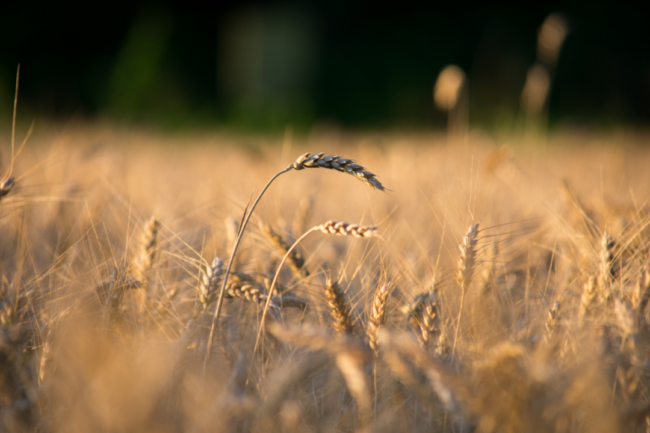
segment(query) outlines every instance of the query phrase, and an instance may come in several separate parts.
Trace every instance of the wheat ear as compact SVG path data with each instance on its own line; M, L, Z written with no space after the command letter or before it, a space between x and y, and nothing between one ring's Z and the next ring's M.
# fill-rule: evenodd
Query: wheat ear
M438 321L438 310L436 293L433 289L432 291L421 293L415 296L413 301L410 306L408 312L407 320L412 323L418 326L420 330L420 334L418 337L420 344L424 349L430 339L431 335L435 332Z
M333 234L342 236L369 237L376 235L376 226L364 227L340 222L329 221L323 224L315 226L310 229L297 239L287 252L278 266L270 287L266 304L263 311L257 336L255 347L256 352L264 329L264 324L266 316L277 281L281 270L289 255L297 246L297 245L311 233L315 231L320 231L327 234Z
M145 227L141 236L140 249L135 265L134 276L140 283L140 289L136 294L137 305L140 313L144 312L146 306L147 294L149 287L147 274L153 266L155 258L157 243L157 237L160 226L160 222L153 216Z
M385 191L384 187L375 177L376 175L367 170L362 166L356 163L352 160L343 158L335 155L326 156L323 152L314 154L306 153L291 165L296 170L301 170L307 168L321 168L332 169L352 175L370 187L377 190Z
M349 334L353 333L353 327L351 319L350 309L347 303L343 292L337 281L333 281L328 276L324 290L326 296L333 327L338 334L341 335Z
M588 315L591 309L597 294L596 280L594 276L589 277L583 288L578 315L578 321L581 326L583 324L585 319Z
M381 183L376 179L374 174L366 170L361 166L354 164L352 160L348 160L337 157L321 157L325 154L319 153L310 158L311 153L306 153L300 157L293 163L273 176L262 190L249 210L245 211L244 217L231 253L229 263L223 278L222 284L210 331L203 368L204 374L207 367L213 342L214 333L221 311L228 278L231 268L233 262L244 232L252 214L260 200L273 181L283 174L293 169L297 170L301 170L305 168L316 167L330 168L349 173L353 175L374 189L385 190ZM269 293L269 299L273 294Z
M379 348L377 338L379 328L385 324L386 320L386 309L389 292L389 284L383 284L375 291L367 326L367 334L369 346L377 354Z
M479 223L470 225L470 226L460 246L460 256L458 262L457 281L461 289L461 300L452 349L452 362L454 358L456 346L458 339L458 334L461 323L462 316L466 292L471 282L472 277L475 264L477 238Z
M206 310L214 300L219 280L223 272L223 262L219 257L215 257L211 265L207 266L202 276L201 283L199 287L199 299L203 306L203 310Z

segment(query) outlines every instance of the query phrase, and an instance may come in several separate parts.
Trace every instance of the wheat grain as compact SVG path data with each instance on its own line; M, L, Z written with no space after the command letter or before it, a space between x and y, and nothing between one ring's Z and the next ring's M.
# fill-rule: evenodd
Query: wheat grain
M356 163L352 160L343 158L335 155L325 156L324 152L313 154L307 153L298 158L290 167L296 170L301 170L307 168L323 168L335 170L352 175L370 187L381 191L385 191L384 186L375 177L376 175L367 170L362 166Z

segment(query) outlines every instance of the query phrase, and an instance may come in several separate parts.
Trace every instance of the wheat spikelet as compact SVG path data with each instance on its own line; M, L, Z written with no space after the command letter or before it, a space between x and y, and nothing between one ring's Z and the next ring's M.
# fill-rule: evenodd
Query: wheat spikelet
M157 237L160 226L160 222L154 217L152 217L142 231L138 255L135 262L135 266L133 274L135 278L139 280L144 287L147 283L146 273L152 268L155 258L157 242Z
M579 324L582 324L589 313L597 294L596 279L592 276L588 278L588 279L583 288L580 303L578 315L578 320Z
M477 238L479 224L477 223L471 225L463 239L463 243L459 246L460 250L460 256L458 262L457 281L462 290L466 291L470 284L472 279L475 263Z
M333 327L338 334L341 335L349 334L353 333L353 328L349 306L346 301L344 294L339 285L338 282L333 281L328 276L324 290L326 296Z
M564 17L556 12L548 16L543 23L538 32L537 57L552 68L555 64L561 47L568 32L568 26Z
M301 170L307 168L321 168L332 169L352 175L370 187L381 191L385 191L384 186L375 177L376 175L367 170L362 166L355 163L353 160L342 158L336 155L324 156L326 154L321 152L315 154L307 153L298 158L290 167L296 170Z
M10 177L0 182L0 199L8 194L11 190L14 185L14 178Z
M451 65L444 68L440 73L437 79L434 89L434 100L439 109L445 111L452 110L457 104L459 100L461 89L465 82L465 73L458 67L454 65Z
M257 281L248 275L241 273L232 273L232 281L227 287L225 295L226 298L237 298L244 299L257 305L263 307L268 297L263 288ZM270 302L270 307L276 309L280 309L273 301Z
M214 301L219 280L223 272L223 262L219 257L215 257L211 265L207 266L202 276L201 283L199 286L199 298L204 310Z
M376 226L368 226L366 227L342 222L329 221L313 228L327 234L331 234L343 236L364 237L370 237L376 235Z
M544 338L546 342L550 342L554 335L556 329L560 321L560 309L561 305L559 301L555 301L551 308L548 310L547 318L545 323L545 327Z
M377 333L379 329L386 321L386 309L390 286L384 282L375 292L367 325L367 334L369 345L377 354L379 347L377 343Z
M280 235L276 232L267 224L260 222L259 226L264 236L273 246L281 256L285 255L289 249L289 246ZM304 260L301 254L294 249L289 253L287 261L294 274L297 278L309 277L309 272L304 266Z
M528 70L524 87L521 97L521 105L526 113L530 115L538 115L542 110L546 102L551 82L550 76L545 67L537 63Z

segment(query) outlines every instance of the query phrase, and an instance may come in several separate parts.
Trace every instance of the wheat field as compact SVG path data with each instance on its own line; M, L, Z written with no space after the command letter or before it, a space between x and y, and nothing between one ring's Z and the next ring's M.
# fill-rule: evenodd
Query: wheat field
M146 131L80 125L37 129L13 163L9 131L0 136L0 168L5 171L0 199L0 430L10 432L394 432L641 432L650 429L650 273L647 269L650 251L650 153L641 134L555 134L533 142L515 136L497 139L476 133L460 143L437 135L388 133L282 137L249 137L208 134L164 135ZM242 233L243 217L270 178L287 167L262 196ZM236 255L231 256L239 232L242 236ZM27 131L17 132L17 144Z

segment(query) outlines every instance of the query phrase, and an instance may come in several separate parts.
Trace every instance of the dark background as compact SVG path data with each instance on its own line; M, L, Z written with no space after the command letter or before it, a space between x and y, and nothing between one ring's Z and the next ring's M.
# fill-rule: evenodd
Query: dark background
M21 62L20 117L43 117L57 121L106 119L117 123L148 124L166 128L220 127L255 130L279 130L288 124L307 129L321 124L355 128L402 128L431 129L445 127L445 115L433 108L432 87L441 68L452 63L461 67L469 76L470 120L473 127L512 129L518 123L520 96L528 68L535 62L537 30L549 12L562 12L571 26L561 52L549 100L550 127L573 125L601 128L614 127L647 127L650 119L650 33L645 13L612 3L574 2L529 2L513 5L394 1L235 2L222 0L209 5L189 1L148 3L120 1L79 4L55 2L2 2L0 17L0 123L10 122L16 66Z

